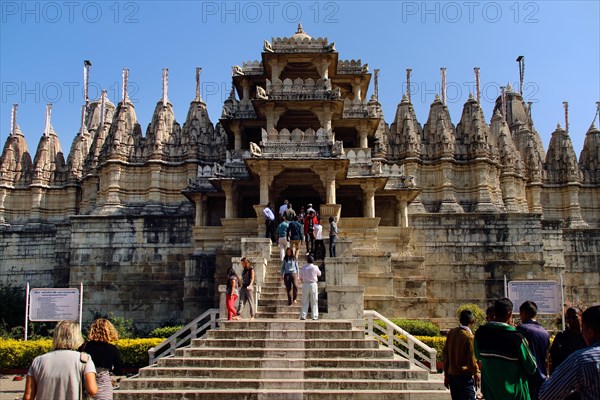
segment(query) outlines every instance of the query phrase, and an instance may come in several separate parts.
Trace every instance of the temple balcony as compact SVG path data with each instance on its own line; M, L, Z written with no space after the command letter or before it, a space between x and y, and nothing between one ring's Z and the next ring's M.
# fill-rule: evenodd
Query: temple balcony
M359 59L357 60L339 60L337 67L337 74L364 74L368 73L369 68L367 63L363 65L361 60Z
M362 102L358 101L352 101L349 99L345 99L344 104L342 116L343 119L363 119L378 118L378 110L376 106L372 104L366 104Z
M295 101L318 100L341 100L341 92L339 88L332 88L330 80L317 79L316 81L311 78L304 80L300 78L293 80L287 78L282 81L271 82L270 80L266 80L266 91L263 92L257 87L257 99L266 100L284 100Z
M332 130L326 131L323 127L316 130L309 128L305 130L297 129L290 131L284 128L280 130L272 129L268 132L264 129L261 130L262 134L262 139L260 143L260 147L252 142L250 150L254 157L279 158L285 157L292 158L313 158L334 157L339 158L343 152L343 146L341 142L334 142L334 136Z

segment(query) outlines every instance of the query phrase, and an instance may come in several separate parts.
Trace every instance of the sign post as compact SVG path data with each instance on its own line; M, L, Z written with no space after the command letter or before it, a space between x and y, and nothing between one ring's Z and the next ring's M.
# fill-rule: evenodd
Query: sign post
M79 321L80 327L82 320L83 283L80 283L80 288L36 288L30 290L29 283L26 284L26 291L25 329L24 339L27 340L28 328L28 322L72 320L70 321Z
M538 314L554 314L560 311L558 292L558 283L554 281L538 281L532 280L530 281L510 281L508 284L508 297L513 303L513 313L518 313L519 306L526 301L533 301L538 305Z

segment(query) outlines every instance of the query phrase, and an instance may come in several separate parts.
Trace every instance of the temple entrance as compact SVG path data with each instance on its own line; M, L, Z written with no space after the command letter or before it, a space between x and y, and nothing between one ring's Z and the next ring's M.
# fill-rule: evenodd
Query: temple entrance
M275 207L276 212L286 198L292 205L294 210L298 212L301 206L305 206L310 203L313 204L313 208L318 211L320 204L325 204L325 189L318 175L311 170L303 169L286 169L273 180L271 197L276 203Z

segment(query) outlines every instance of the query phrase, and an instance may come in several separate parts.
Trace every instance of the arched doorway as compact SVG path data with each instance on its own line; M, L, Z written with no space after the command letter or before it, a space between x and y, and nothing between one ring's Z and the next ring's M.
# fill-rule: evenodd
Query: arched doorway
M309 169L293 168L287 168L273 179L271 197L276 204L276 212L286 198L293 206L293 208L297 213L301 206L305 206L311 202L315 210L319 211L319 205L325 203L325 188L320 178L316 173Z

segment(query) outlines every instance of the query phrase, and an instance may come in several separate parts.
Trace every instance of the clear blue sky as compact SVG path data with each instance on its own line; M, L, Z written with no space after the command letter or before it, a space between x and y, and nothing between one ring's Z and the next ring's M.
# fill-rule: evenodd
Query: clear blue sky
M448 103L454 125L459 122L463 106L474 86L473 67L481 68L482 103L488 124L499 87L509 82L517 89L519 77L516 56L525 55L525 98L533 103L533 119L546 149L557 122L564 126L563 100L569 102L570 133L578 158L600 96L600 10L598 1L285 1L57 1L2 1L0 37L0 140L3 147L10 130L10 111L13 103L19 103L18 121L33 157L43 131L45 103L53 102L52 125L59 136L63 151L67 154L80 123L80 112L83 101L83 59L92 60L90 97L97 98L101 87L106 89L115 105L120 97L122 67L130 68L131 97L144 133L161 94L161 68L169 68L169 96L179 123L183 124L195 87L195 67L202 67L202 95L207 104L211 120L216 124L231 85L231 66L260 58L264 38L291 36L300 21L308 34L335 42L340 59L359 59L380 71L379 96L387 123L391 123L406 84L405 69L412 68L412 82L417 88L412 97L419 121L424 124L440 83L440 67L447 67Z

